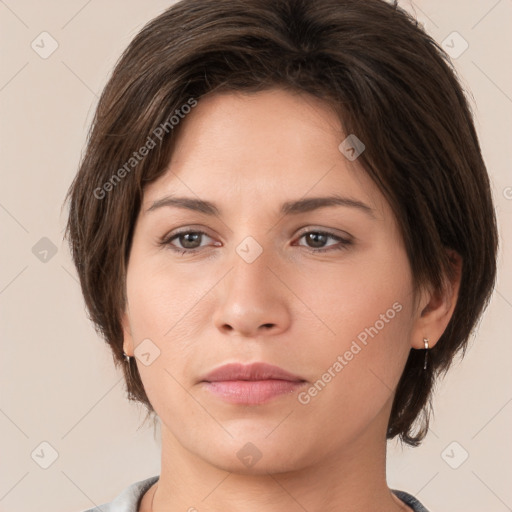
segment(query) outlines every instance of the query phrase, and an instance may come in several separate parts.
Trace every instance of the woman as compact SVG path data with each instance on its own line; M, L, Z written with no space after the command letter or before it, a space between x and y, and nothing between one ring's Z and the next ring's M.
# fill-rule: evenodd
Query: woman
M101 97L81 167L69 191L70 211L67 233L90 316L112 350L115 363L123 365L129 396L159 417L162 427L161 474L131 485L102 511L271 511L278 510L425 511L425 507L409 493L388 488L385 475L386 439L397 438L415 447L426 437L433 385L465 344L489 300L496 274L497 233L489 182L468 104L445 54L402 9L380 0L182 0L152 21L136 36L119 61Z

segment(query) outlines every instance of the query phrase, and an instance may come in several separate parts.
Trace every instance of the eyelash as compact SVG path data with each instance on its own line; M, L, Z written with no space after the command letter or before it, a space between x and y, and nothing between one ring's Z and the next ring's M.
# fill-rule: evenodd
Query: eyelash
M314 230L304 232L300 235L299 240L305 236L313 233L326 236L340 242L340 245L329 246L326 248L313 248L305 246L302 246L314 253L324 253L332 251L343 250L352 245L353 241L349 239L345 239L329 232ZM190 234L197 234L209 237L209 235L203 231L197 230L185 230L176 232L166 236L159 241L159 245L164 246L183 255L188 253L192 254L200 251L204 248L184 249L172 245L171 242L183 235Z

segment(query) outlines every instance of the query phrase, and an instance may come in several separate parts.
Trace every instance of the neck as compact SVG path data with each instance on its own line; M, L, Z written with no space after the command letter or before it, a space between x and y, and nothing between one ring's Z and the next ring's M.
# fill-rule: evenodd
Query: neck
M375 510L386 512L410 510L390 492L386 482L386 447L385 430L388 422L377 419L364 433L340 447L335 447L317 458L312 454L308 461L294 465L293 469L287 468L283 457L264 458L244 473L240 473L240 466L216 465L186 449L162 423L162 457L161 474L154 497L152 512L168 512L189 511L212 512L216 511L231 512L242 510L249 512L271 512L315 510L330 512L349 510L356 512ZM387 420L387 414L382 417Z

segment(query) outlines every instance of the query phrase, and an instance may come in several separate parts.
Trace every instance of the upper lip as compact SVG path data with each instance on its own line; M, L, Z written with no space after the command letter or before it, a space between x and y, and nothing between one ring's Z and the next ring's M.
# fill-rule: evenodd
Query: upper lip
M208 382L229 381L239 380L252 381L275 379L296 382L305 381L300 377L290 373L277 366L261 362L249 364L231 363L216 368L200 380Z

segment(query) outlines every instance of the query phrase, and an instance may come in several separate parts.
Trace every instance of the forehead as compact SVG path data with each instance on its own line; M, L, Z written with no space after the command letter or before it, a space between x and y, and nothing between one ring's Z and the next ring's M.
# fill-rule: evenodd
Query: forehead
M324 195L334 193L369 203L377 210L385 208L381 194L356 160L351 162L338 148L346 138L337 115L328 104L313 96L277 89L253 93L233 92L209 95L199 100L194 110L181 121L167 171L157 180L146 187L143 204L146 208L165 193L174 193L202 198L210 198L220 203L264 205L303 197Z

